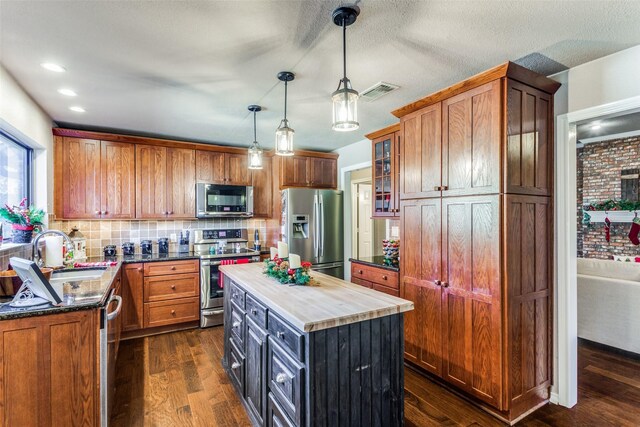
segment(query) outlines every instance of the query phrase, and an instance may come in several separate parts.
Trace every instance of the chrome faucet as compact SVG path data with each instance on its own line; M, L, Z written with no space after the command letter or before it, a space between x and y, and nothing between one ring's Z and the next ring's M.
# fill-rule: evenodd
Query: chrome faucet
M48 234L54 234L62 236L65 241L66 245L67 253L74 251L74 245L70 237L65 233L61 231L51 229L40 232L34 239L33 242L33 259L39 267L42 267L44 264L40 250L38 247L39 240L44 236Z

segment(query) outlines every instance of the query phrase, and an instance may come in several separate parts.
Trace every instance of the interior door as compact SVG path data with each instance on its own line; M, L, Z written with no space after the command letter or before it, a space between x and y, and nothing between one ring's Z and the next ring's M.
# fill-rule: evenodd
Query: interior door
M442 166L443 196L453 196L498 193L500 189L500 168L501 122L501 108L500 79L442 101Z
M442 242L441 219L441 198L401 201L401 257L400 257L402 276L401 295L415 303L415 315L405 316L405 350L407 358L425 369L438 375L442 373L442 348L441 285L442 269L441 258Z
M500 195L442 198L442 260L444 268L442 273L443 347L443 378L488 403L502 409L501 389L502 379L501 351L502 335L501 329L500 254Z
M72 138L64 137L63 142L62 173L63 191L63 209L64 218L71 219L99 219L101 215L101 205L100 194L101 190L100 179L100 141L87 139Z
M135 218L135 144L105 141L101 141L101 202L102 218L121 219L130 219Z
M319 232L318 264L322 264L344 261L344 250L343 246L344 238L343 215L343 195L342 191L328 190L317 190L319 206L318 210L320 217L318 218Z
M167 180L168 218L172 219L181 218L195 218L195 150L185 149L169 148L167 151Z
M357 222L358 249L357 253L359 258L364 257L371 257L373 254L373 231L371 215L372 209L372 184L358 184L358 224Z

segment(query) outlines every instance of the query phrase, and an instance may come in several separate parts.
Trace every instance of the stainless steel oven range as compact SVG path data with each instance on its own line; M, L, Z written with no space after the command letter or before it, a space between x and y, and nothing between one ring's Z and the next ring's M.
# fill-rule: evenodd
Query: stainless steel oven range
M194 234L194 252L200 256L201 309L200 326L206 327L222 325L224 317L223 296L224 289L219 270L219 265L256 262L260 260L259 252L248 248L247 229L220 229L218 230L196 230Z

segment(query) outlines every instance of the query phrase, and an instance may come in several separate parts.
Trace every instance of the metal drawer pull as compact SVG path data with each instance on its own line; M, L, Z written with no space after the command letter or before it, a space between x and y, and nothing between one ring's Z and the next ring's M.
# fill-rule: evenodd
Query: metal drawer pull
M280 384L284 384L288 379L288 376L284 373L280 373L276 375L276 382Z
M441 281L436 279L435 281L434 279L434 284L437 286L441 286L442 282Z
M447 282L442 282L442 286L446 288L450 287L449 286L449 283Z
M175 285L171 285L171 289L174 290L176 289L176 286Z
M241 365L241 364L237 362L233 362L231 366L231 367L233 370L238 369Z
M363 274L363 270L358 270L358 274Z
M382 276L383 281L384 280L387 280L388 279L386 275Z
M442 191L442 187L440 186L435 186L434 189L434 191Z
M285 335L284 332L280 331L277 331L276 336L281 339L284 339Z
M251 312L255 317L258 313L259 312L255 309L252 309Z
M241 324L241 322L239 321L235 321L237 322L233 322L232 326L235 328L239 327Z
M174 315L175 315L176 311L175 313L175 310L171 310L171 314Z

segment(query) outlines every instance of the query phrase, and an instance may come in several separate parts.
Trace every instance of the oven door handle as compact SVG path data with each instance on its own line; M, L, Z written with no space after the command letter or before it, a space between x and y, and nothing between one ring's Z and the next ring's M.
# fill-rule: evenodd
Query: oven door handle
M223 314L224 313L224 309L220 309L218 310L203 310L201 315L208 316Z
M107 313L106 318L107 321L110 321L116 318L120 312L122 307L122 297L118 295L112 295L108 301L106 306L108 307L113 301L117 301L117 305L115 310L109 313Z

